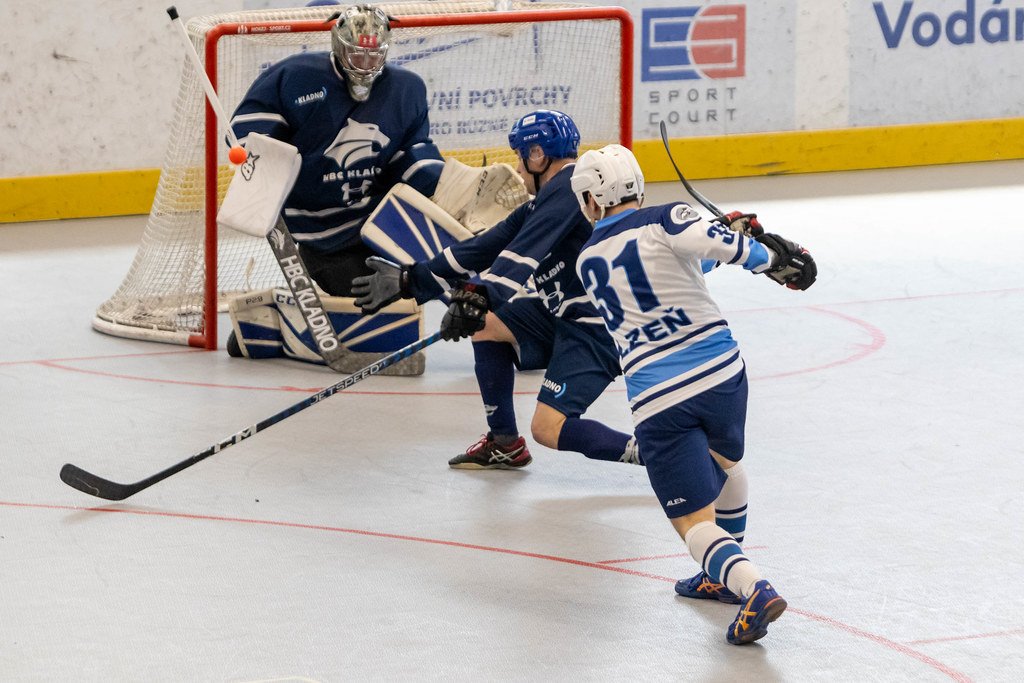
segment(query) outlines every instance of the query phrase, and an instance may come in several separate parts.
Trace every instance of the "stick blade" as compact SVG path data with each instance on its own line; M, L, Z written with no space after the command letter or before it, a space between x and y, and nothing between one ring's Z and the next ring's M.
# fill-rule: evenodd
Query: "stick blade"
M72 464L68 463L61 468L60 477L63 482L71 487L90 495L109 500L118 501L123 500L136 492L134 487L105 480Z

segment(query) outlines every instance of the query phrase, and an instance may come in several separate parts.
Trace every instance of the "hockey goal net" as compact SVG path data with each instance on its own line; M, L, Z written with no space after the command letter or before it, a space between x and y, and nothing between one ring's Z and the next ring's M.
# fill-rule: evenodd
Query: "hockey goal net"
M514 1L498 12L492 2L412 2L381 5L395 20L387 63L399 64L418 73L426 82L432 136L444 155L472 164L516 161L506 142L513 121L535 109L560 109L575 118L587 149L614 142L631 145L632 23L625 9L574 4ZM99 331L117 336L213 348L217 347L217 312L233 294L286 284L266 241L217 228L215 217L233 170L227 160L223 131L205 100L201 83L187 60L182 70L169 142L150 216L131 266L118 290L98 308L92 325ZM298 51L329 51L331 6L295 9L250 11L191 18L186 27L227 112L232 112L254 79L271 64Z

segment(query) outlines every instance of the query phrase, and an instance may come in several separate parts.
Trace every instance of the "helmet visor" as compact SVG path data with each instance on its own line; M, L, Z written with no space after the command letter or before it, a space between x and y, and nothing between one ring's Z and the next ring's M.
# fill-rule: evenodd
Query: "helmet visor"
M366 48L344 43L340 55L342 66L352 72L363 75L374 75L380 72L386 62L387 46L372 48Z

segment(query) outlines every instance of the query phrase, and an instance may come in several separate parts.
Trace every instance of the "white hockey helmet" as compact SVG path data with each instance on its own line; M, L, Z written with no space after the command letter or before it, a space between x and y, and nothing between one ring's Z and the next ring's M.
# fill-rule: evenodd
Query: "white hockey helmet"
M390 42L390 20L382 9L369 5L352 5L344 7L331 31L333 53L346 76L350 93L356 101L365 101L369 96L371 86L383 70Z
M577 162L571 180L571 186L581 207L586 215L587 196L592 196L600 207L607 208L635 200L642 204L644 196L644 178L636 158L629 149L617 144L611 144L596 150L585 152Z

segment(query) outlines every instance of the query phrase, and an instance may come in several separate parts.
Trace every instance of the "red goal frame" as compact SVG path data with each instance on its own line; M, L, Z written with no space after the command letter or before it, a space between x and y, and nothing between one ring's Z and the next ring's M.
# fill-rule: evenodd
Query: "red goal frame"
M620 143L627 147L632 147L633 51L634 33L632 16L622 7L582 7L569 9L545 10L528 10L436 15L411 15L393 18L392 28L407 28L515 23L539 23L585 19L618 21L620 26L620 56L619 73L621 86L620 117ZM217 269L218 153L221 142L218 138L218 123L215 111L207 100L205 107L205 170L204 303L202 333L189 334L188 345L212 350L217 348ZM205 44L205 68L213 88L217 88L218 43L223 36L245 34L276 33L303 33L329 30L330 25L322 20L225 23L214 26L207 34Z

